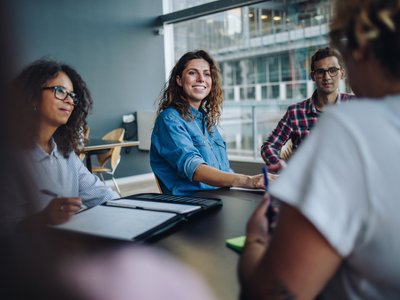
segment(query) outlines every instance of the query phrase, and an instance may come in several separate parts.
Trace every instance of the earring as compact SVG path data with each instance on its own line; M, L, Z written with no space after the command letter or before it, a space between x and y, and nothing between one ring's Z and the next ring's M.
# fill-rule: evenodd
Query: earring
M33 107L33 111L36 112L37 110L37 106L35 104Z

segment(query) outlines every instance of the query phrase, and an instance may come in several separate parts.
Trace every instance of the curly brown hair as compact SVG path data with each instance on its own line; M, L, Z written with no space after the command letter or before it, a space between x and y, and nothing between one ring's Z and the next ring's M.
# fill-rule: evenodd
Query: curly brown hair
M345 55L354 55L354 51L358 49L360 45L364 47L366 53L376 58L390 77L400 78L400 0L362 0L360 1L336 1L335 14L331 26L330 36L333 45L339 49Z
M12 86L16 104L16 108L24 123L24 131L23 135L25 139L21 144L24 146L33 147L38 135L38 125L39 117L37 113L34 109L42 99L42 88L46 85L47 81L57 76L60 72L64 72L69 78L73 85L74 93L78 95L79 102L75 107L67 123L58 127L53 136L58 148L66 158L71 151L79 152L78 148L81 137L82 131L87 128L87 123L86 119L93 103L90 93L85 82L77 72L76 70L66 64L58 62L54 60L45 58L36 61L27 66L15 79Z
M219 123L223 100L222 82L221 83L219 66L205 50L197 50L196 51L188 52L181 57L171 71L169 79L166 83L161 93L158 106L157 114L161 113L164 110L169 107L172 107L176 109L185 120L193 120L193 117L191 113L190 106L182 87L178 85L176 80L177 76L181 76L188 63L194 59L203 59L209 63L212 82L212 87L208 96L202 100L201 106L204 110L206 112L207 126L208 131L211 132L213 127Z

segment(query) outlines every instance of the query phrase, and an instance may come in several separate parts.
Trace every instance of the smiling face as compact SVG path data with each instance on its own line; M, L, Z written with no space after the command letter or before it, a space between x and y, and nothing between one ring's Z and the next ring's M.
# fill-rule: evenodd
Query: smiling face
M183 71L181 76L177 76L176 79L177 84L183 89L186 99L190 104L193 108L199 109L202 100L208 96L210 92L212 85L212 80L210 68L209 64L206 60L202 59L194 59L189 61Z
M312 79L315 81L317 88L318 92L328 95L334 93L338 92L339 82L344 76L344 69L342 69L336 56L330 56L319 60L315 62L314 70L322 69L327 70L330 68L336 68L340 69L336 76L330 76L328 72L324 72L322 76L319 76L313 72L311 74Z
M60 100L56 98L53 89L42 89L42 98L38 106L38 111L40 118L40 122L42 126L57 128L62 125L66 124L74 109L73 101L69 96L64 100ZM63 72L59 72L56 76L48 80L44 87L62 86L69 92L73 92L73 85L71 81L67 75Z

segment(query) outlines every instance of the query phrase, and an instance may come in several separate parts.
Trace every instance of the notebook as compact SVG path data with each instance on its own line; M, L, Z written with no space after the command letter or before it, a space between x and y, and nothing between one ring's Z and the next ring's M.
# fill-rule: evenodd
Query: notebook
M124 198L127 199L131 199L145 201L165 203L186 205L193 206L199 206L201 210L208 210L208 209L222 206L222 201L217 198L206 197L188 196L179 196L163 194L151 193L142 193L140 194L135 194Z
M205 211L211 208L223 206L220 199L183 196L175 196L149 193L130 195L129 197L108 201L100 205L87 209L76 214L67 222L63 224L52 226L54 228L69 231L109 238L130 241L137 241L144 240L167 231L181 222L186 221L194 214Z

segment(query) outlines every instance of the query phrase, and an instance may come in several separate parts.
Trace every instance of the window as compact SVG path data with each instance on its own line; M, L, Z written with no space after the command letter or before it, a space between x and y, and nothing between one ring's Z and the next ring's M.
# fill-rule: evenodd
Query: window
M209 52L220 65L225 99L221 122L222 132L228 147L228 154L237 158L250 158L262 161L259 155L261 145L284 113L288 105L311 96L313 83L309 77L310 56L319 48L327 46L328 42L327 36L332 4L330 0L301 0L297 1L269 1L241 7L237 7L175 23L165 26L165 40L167 65L172 67L185 52L201 48ZM223 5L231 1L171 0L164 0L165 13L190 8L194 6L212 2Z

